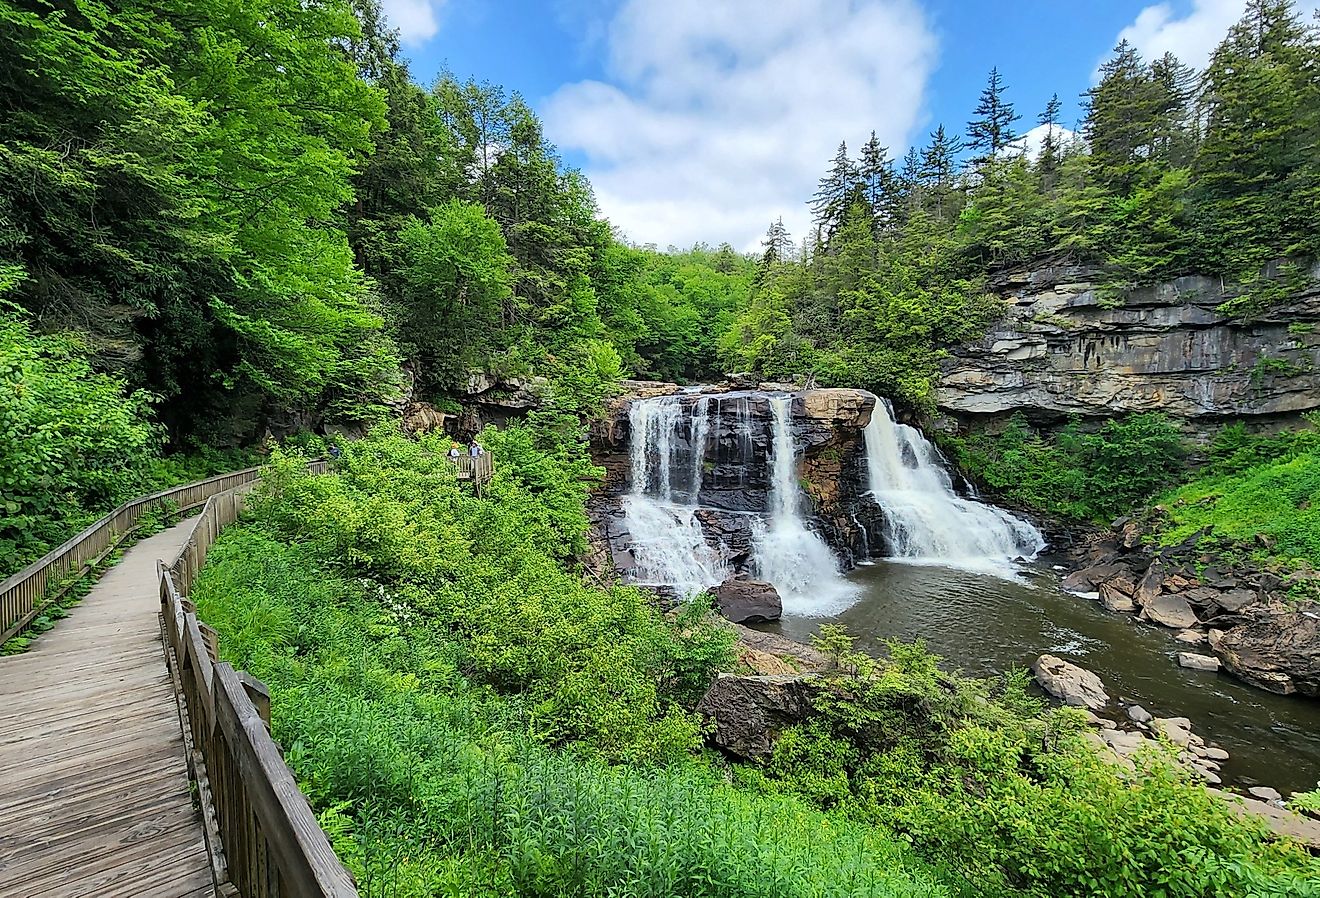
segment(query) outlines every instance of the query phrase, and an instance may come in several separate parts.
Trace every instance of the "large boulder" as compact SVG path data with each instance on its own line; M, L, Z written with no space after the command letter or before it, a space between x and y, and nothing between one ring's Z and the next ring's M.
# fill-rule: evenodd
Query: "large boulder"
M1094 674L1055 656L1046 654L1039 657L1031 666L1033 674L1044 690L1069 705L1095 710L1102 708L1109 703L1109 697L1100 678Z
M1198 621L1194 611L1188 601L1180 595L1166 593L1157 596L1149 602L1143 604L1143 613L1149 619L1164 626L1180 630L1195 626Z
M711 590L715 609L725 618L735 623L754 623L778 620L782 613L782 601L775 587L769 582L746 579L729 579Z
M1210 645L1227 671L1252 684L1273 692L1320 697L1320 605L1304 609L1264 608L1240 617L1242 623L1223 631L1210 631Z
M720 674L699 703L696 711L715 724L709 738L714 745L733 755L749 760L756 760L768 757L780 732L806 719L811 714L816 685L811 677L793 674L761 676L742 676L731 674Z

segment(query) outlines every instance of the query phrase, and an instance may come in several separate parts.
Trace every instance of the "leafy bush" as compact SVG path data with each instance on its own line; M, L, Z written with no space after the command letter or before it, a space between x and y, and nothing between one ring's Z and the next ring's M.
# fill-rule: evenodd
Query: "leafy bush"
M940 673L936 659L919 645L891 644L889 658L882 662L852 651L841 631L827 628L824 646L838 660L838 672L823 680L815 719L788 732L777 745L768 773L776 784L816 801L848 808L853 815L902 832L928 857L942 858L988 894L1120 896L1311 895L1320 864L1295 846L1270 844L1261 825L1245 822L1157 751L1139 759L1137 776L1099 757L1087 739L1083 716L1071 708L1047 711L1025 692L1026 676L1021 670L997 682L953 678Z
M1184 469L1185 447L1176 425L1160 413L1147 413L1106 421L1096 432L1085 432L1073 421L1051 439L1034 432L1021 417L1014 417L1003 431L995 435L985 431L962 436L945 436L940 439L951 452L962 470L986 484L1006 500L1072 518L1104 522L1131 509L1176 482Z
M693 678L706 680L728 655L728 637L716 636L704 621L679 629L668 624L633 588L591 589L561 564L581 547L586 523L581 467L534 451L530 432L514 427L482 437L496 460L496 475L480 499L457 483L439 437L416 442L386 430L346 447L333 475L308 476L298 458L278 453L251 508L271 533L284 540L301 542L324 567L373 581L388 604L395 628L415 646L439 644L466 676L503 694L518 694L526 727L550 744L581 743L584 749L614 760L658 761L684 754L698 743L697 719L676 702L691 697ZM723 651L709 654L694 672L692 664L704 656L696 649L723 637Z
M97 511L106 510L128 497L141 481L141 466L158 452L161 433L150 421L149 397L140 392L129 392L122 381L93 371L81 346L73 337L35 334L18 316L0 311L0 513L0 576L16 570L90 522Z

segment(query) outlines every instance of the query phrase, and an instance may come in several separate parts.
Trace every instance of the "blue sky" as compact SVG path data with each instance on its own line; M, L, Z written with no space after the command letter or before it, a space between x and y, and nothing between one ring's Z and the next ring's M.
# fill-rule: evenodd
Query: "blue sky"
M1097 65L1122 36L1150 56L1169 50L1199 66L1242 10L1246 0L1019 0L1013 3L957 0L382 0L387 15L400 30L415 79L427 85L442 68L519 91L538 111L566 161L591 177L603 213L634 242L685 246L698 241L749 249L778 214L798 237L807 226L806 200L841 138L855 149L874 127L896 158L940 122L961 133L992 65L998 65L1027 130L1053 91L1059 94L1068 126L1080 116L1078 95L1090 85Z

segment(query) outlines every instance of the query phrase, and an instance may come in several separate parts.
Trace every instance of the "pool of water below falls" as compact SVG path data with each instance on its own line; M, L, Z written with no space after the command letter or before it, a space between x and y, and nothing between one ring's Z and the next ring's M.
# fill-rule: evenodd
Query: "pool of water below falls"
M859 589L859 599L845 610L829 616L807 617L788 614L779 622L761 627L805 642L826 623L843 623L864 651L882 653L886 639L924 640L930 650L946 659L944 666L972 676L991 676L1015 666L1024 667L1041 654L1053 653L1096 673L1104 681L1112 699L1139 703L1156 716L1190 718L1195 732L1231 753L1221 772L1226 782L1263 783L1285 792L1314 789L1320 777L1320 701L1265 693L1225 674L1186 670L1177 665L1175 653L1188 647L1173 640L1171 631L1105 610L1096 601L1061 591L1051 566L1043 561L1025 569L1022 581L929 565L881 561L858 568L848 577Z

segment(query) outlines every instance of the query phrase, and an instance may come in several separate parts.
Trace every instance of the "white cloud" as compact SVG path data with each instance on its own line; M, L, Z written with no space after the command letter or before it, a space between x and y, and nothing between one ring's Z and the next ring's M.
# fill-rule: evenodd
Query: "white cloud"
M1039 155L1043 147L1043 143L1049 126L1045 125L1037 125L1026 132L1000 152L1005 154L1016 153L1024 149L1030 159L1035 160ZM1054 132L1057 146L1061 148L1068 145L1079 137L1077 133L1065 127L1054 125Z
M1192 0L1191 10L1179 17L1170 2L1162 2L1142 9L1134 21L1120 32L1115 43L1126 38L1148 61L1170 51L1184 63L1199 69L1205 67L1213 51L1226 35L1229 29L1244 13L1247 0ZM1303 0L1295 5L1303 15L1311 16L1320 4L1312 0Z
M405 43L414 44L425 42L437 33L439 26L439 14L447 0L381 0L381 7L390 24L399 30L402 39Z
M921 10L909 0L627 0L609 22L604 42L609 82L587 81L561 87L544 107L548 133L558 145L582 151L602 209L633 241L683 246L699 240L716 243L726 240L743 249L754 248L770 222L781 214L796 239L803 237L810 217L805 205L842 138L854 153L873 128L884 143L900 151L919 117L926 82L935 61L936 44Z

